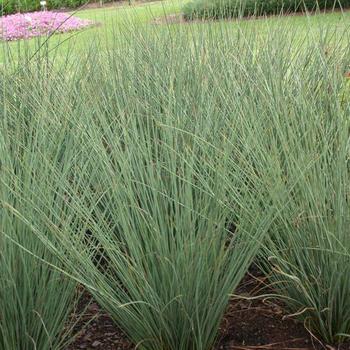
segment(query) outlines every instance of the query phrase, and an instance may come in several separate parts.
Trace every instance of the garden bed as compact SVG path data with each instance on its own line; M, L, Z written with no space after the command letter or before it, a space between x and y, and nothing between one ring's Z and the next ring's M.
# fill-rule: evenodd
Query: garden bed
M316 340L305 329L303 325L288 317L280 302L273 300L266 300L260 299L250 300L242 299L232 299L221 325L215 350L237 350L260 349L283 350L291 349L306 350L314 350L329 349L346 350L350 349L350 343L337 347L327 347ZM86 309L82 318L75 328L78 333L76 340L66 350L88 349L105 350L130 350L135 348L123 333L91 297L86 291L80 303L80 311ZM238 294L244 297L257 295L265 285L265 277L253 266L238 288ZM84 327L86 323L90 324Z
M24 39L47 35L51 35L54 33L61 33L73 31L93 26L94 22L90 20L83 19L62 13L50 11L36 11L38 12L26 13L17 13L17 14L0 17L0 40L9 41Z

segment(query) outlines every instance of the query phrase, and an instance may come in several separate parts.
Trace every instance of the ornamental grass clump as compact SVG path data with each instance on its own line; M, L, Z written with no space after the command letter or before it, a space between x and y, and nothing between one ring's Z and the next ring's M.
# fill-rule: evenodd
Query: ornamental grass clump
M98 50L93 50L85 62L80 60L81 74L71 75L73 95L81 96L65 114L57 114L51 122L46 117L39 126L45 130L56 123L61 127L61 119L77 132L59 131L59 135L69 134L60 140L65 147L55 155L78 152L74 173L69 171L71 158L62 158L62 166L50 158L45 165L50 164L50 180L45 182L48 191L57 191L58 203L62 200L68 207L66 215L51 217L42 212L40 203L29 203L41 220L30 220L36 235L66 265L67 273L83 284L140 349L210 350L215 342L220 323L231 294L240 281L252 260L271 220L269 212L259 217L253 215L254 198L259 195L245 184L243 162L234 164L223 150L231 145L226 138L222 117L212 118L221 108L214 100L222 98L209 86L214 76L198 65L205 57L205 50L212 47L186 31L179 30L173 42L169 44L169 33L161 32L158 39L146 29L143 33L136 28L132 40L116 42L112 50L97 54ZM227 188L228 181L222 181L227 166L235 166L233 174L238 188ZM242 218L234 233L231 229L234 218L232 206L242 213ZM54 86L50 74L38 86ZM27 215L23 209L13 213L25 221ZM39 228L42 220L50 229L48 234ZM62 111L71 104L59 101ZM55 212L56 204L47 203L47 207ZM41 149L32 144L36 154ZM120 31L118 38L126 32ZM248 214L243 216L246 206Z
M25 206L7 205L9 215L26 224L57 259L56 265L85 287L125 332L137 348L145 350L209 350L213 348L222 318L230 297L260 248L259 260L291 314L297 314L312 333L330 343L343 341L349 332L348 295L349 244L347 238L349 215L349 100L340 97L344 92L344 73L349 55L349 32L326 28L293 28L276 21L255 28L245 24L233 31L224 23L160 27L156 32L147 26L116 27L107 47L98 43L83 57L77 57L78 64L56 68L47 55L48 71L38 73L34 85L25 85L35 98L26 101L26 93L5 98L9 106L18 105L31 116L26 122L32 125L20 138L29 160L39 159L30 174L35 174L24 193L19 187L6 186L16 202L27 198ZM31 71L25 62L20 76L29 84ZM12 171L10 180L21 184L21 172ZM31 135L47 135L40 142ZM4 139L3 145L9 147L10 143ZM42 105L41 95L47 96Z
M350 171L349 166L350 148L349 98L340 102L338 93L342 91L343 75L330 64L319 62L323 72L323 81L317 79L319 90L309 97L296 91L293 97L293 102L298 101L298 111L290 107L288 129L275 119L270 121L269 126L275 135L271 136L272 152L270 147L271 162L275 169L273 181L280 189L278 196L269 196L270 204L279 207L286 200L285 195L287 187L292 188L287 205L281 212L273 226L265 252L268 260L265 267L272 283L285 299L290 311L303 321L306 328L317 338L331 344L347 341L350 337L350 315L349 311L350 279L350 247L349 243L350 225ZM339 59L348 52L337 53ZM307 119L300 119L300 115L307 115ZM289 147L284 147L282 142Z
M244 135L245 143L240 146L251 163L260 181L251 183L263 197L260 207L266 211L268 206L277 213L259 260L278 296L282 298L290 315L300 320L315 338L329 344L341 343L349 339L350 329L350 279L350 246L349 242L350 218L350 147L349 96L345 95L347 82L343 75L348 69L349 47L347 43L349 35L347 31L338 34L320 28L317 34L310 32L298 46L291 45L281 33L266 42L257 55L258 63L250 68L240 61L239 68L246 77L240 93L232 96L231 103L241 95L234 118L242 122L239 128ZM232 79L238 73L228 68L228 79ZM283 55L290 52L290 59Z
M78 296L75 281L67 276L67 267L64 274L60 269L64 266L60 259L44 243L44 239L49 240L52 250L59 242L54 238L55 226L74 228L74 214L70 211L63 193L52 180L56 170L69 171L73 156L74 145L71 141L68 125L64 120L66 115L60 113L61 103L65 104L64 112L67 112L66 85L61 77L46 77L51 83L43 86L41 76L36 69L30 70L27 66L27 70L11 74L3 70L0 88L0 217L0 350L30 350L65 349L71 338L71 314ZM41 240L36 230L42 235Z

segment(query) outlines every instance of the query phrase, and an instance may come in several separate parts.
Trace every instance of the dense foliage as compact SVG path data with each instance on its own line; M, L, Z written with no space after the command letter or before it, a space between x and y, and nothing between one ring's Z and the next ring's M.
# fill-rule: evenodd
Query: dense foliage
M349 338L350 330L350 188L349 151L350 129L350 102L345 74L348 68L350 31L332 27L290 28L288 22L277 20L258 27L246 27L230 31L226 23L170 27L128 26L114 27L114 36L107 51L97 40L84 55L62 57L47 43L12 66L6 61L0 92L0 171L1 230L0 235L0 309L6 311L0 314L0 350L15 349L41 350L62 348L64 325L71 305L73 284L67 277L82 284L125 332L137 348L144 350L208 350L214 347L219 326L231 295L258 252L261 265L290 314L296 315L314 335L328 343L339 343ZM46 345L49 339L57 341L51 348ZM36 311L41 322L35 322Z
M36 11L41 9L40 0L0 0L0 15L5 15L14 13L19 12L29 12ZM85 0L46 0L47 4L46 6L48 10L53 9L70 8L72 9L77 8L89 2ZM107 3L108 1L102 1Z
M209 19L234 18L244 16L265 15L285 13L291 12L321 10L339 8L345 8L350 6L350 0L323 0L319 1L315 0L193 0L185 5L183 8L184 15L186 19Z
M69 136L66 129L59 127L64 121L64 116L60 113L58 101L64 101L64 94L58 83L63 83L61 77L51 77L51 83L43 90L42 77L43 71L36 69L32 71L20 72L15 75L2 71L2 83L0 87L0 171L1 175L0 194L0 350L16 349L29 350L65 349L70 337L71 326L69 320L77 297L76 282L59 270L64 267L58 256L48 249L44 242L34 231L39 230L54 246L58 243L54 238L54 226L66 224L73 228L73 215L57 187L49 181L56 168L64 169L69 158L69 152L63 152L69 144Z

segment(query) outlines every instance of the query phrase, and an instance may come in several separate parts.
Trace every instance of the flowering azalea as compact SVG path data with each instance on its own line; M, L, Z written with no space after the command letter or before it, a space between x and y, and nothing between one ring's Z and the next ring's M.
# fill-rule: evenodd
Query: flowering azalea
M47 35L56 32L60 33L79 29L93 25L92 21L71 16L70 14L48 11L39 11L37 12L22 14L21 13L0 17L0 40L13 41L11 40L25 39L43 35Z

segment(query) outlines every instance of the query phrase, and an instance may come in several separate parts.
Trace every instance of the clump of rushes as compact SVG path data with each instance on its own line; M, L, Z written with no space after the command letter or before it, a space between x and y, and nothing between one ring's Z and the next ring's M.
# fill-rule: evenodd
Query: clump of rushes
M349 100L344 96L345 86L344 72L348 65L349 48L345 42L330 36L331 32L320 31L315 38L305 39L298 51L284 42L282 35L274 36L274 42L267 42L259 54L259 65L254 67L254 75L244 63L240 65L246 77L236 115L240 123L239 129L245 136L245 143L240 146L259 177L259 182L252 182L252 186L256 186L264 198L260 204L262 208L273 207L277 216L270 230L260 261L278 295L284 300L291 316L299 319L316 338L328 344L340 343L349 339L350 331L350 246L349 241L350 225L350 194L349 143L350 139ZM278 47L279 52L292 52L293 59L288 60L282 54L270 55ZM232 76L238 73L228 73Z
M57 269L63 266L58 256L54 255L40 238L49 240L53 250L57 243L54 237L55 227L65 227L74 228L73 215L66 204L64 195L54 183L52 174L59 168L63 173L70 170L74 147L70 139L68 124L64 122L65 116L60 113L61 103L68 102L62 77L43 76L51 82L43 87L44 80L36 66L32 71L28 65L26 71L9 74L3 70L0 91L0 174L0 350L57 350L65 348L71 337L70 315L77 297L76 282ZM36 234L36 230L40 230L41 238Z
M271 276L270 280L285 299L292 313L304 322L306 328L317 338L331 344L340 343L350 338L350 247L349 243L350 225L350 196L349 143L350 139L349 100L339 101L343 76L339 72L334 72L331 67L323 64L323 81L318 82L321 89L306 100L305 94L295 91L293 98L299 109L289 108L289 120L288 127L273 117L268 123L271 131L269 153L271 157L271 165L275 169L270 179L279 189L279 195L268 197L272 206L281 207L285 201L288 201L272 228L270 238L266 247L267 269ZM286 192L289 187L290 193L286 199Z
M104 114L102 108L87 122L88 126L86 142L91 144L89 165L90 170L82 184L80 195L72 197L71 203L86 221L89 234L84 237L71 233L68 240L63 235L62 246L68 251L64 255L74 268L76 276L84 283L97 300L140 349L210 349L214 344L219 326L231 293L239 283L259 246L259 237L266 231L265 222L258 223L254 232L247 232L243 226L233 234L226 229L233 215L227 206L227 189L218 171L223 171L227 158L221 154L215 155L216 148L205 142L202 128L197 135L185 130L186 116L181 121L165 114L158 117L144 110L143 99L130 106L134 112L123 116L122 110L123 100L115 100L118 109ZM140 79L134 84L143 84Z
M108 133L109 121L98 118L104 127L92 124L97 137L94 141L95 151L93 164L99 171L94 189L100 189L87 200L95 204L99 199L99 206L93 210L94 222L91 227L94 247L98 246L103 262L101 272L81 253L79 260L90 266L85 275L89 284L96 286L92 291L99 302L123 328L133 342L143 349L210 349L215 340L218 328L231 293L242 278L259 244L254 240L247 242L249 234L238 231L234 235L227 230L227 222L231 216L225 204L226 191L216 171L223 168L222 159L213 159L207 165L205 158L209 151L203 143L196 142L193 136L175 130L169 120L163 125L164 121L145 115L128 121L122 117L112 121L112 130ZM116 136L115 126L122 127L122 136Z
M104 52L91 51L78 74L69 71L70 91L61 88L63 96L75 96L76 100L55 107L61 112L43 120L41 127L45 129L65 121L68 130L58 133L65 148L56 154L68 157L55 165L46 187L64 199L69 213L56 224L57 216L43 215L37 204L33 207L42 219L37 222L30 217L36 235L65 263L70 274L87 288L141 350L208 350L213 347L219 324L229 299L268 232L262 258L279 295L284 296L292 313L300 313L308 327L328 341L342 341L348 331L348 274L338 274L340 266L345 273L349 267L346 235L349 210L348 185L349 122L345 117L350 108L339 101L345 60L350 54L345 44L349 34L310 28L291 28L276 21L253 28L246 23L234 32L224 23L176 27L161 27L156 33L147 27L114 28L113 41ZM50 76L42 80L41 90L56 83ZM49 235L39 228L42 222L49 230ZM79 157L68 156L72 152L79 152ZM44 201L49 209L52 204Z
M79 230L70 228L72 219L68 213L56 223L56 216L44 215L43 221L51 228L48 235L31 219L37 235L62 261L66 261L69 272L87 288L140 349L210 350L215 342L219 325L231 294L240 281L252 260L272 218L267 212L262 216L254 216L254 200L258 194L245 183L243 166L233 162L224 150L232 145L224 133L224 118L213 116L221 105L212 104L219 96L204 80L214 78L198 65L188 65L193 59L197 63L205 59L205 43L190 39L190 32L178 32L173 43L169 45L169 33L161 32L158 40L149 32L135 29L133 40L119 42L113 49L102 54L88 56L87 72L75 87L82 97L77 104L80 108L67 111L65 120L82 134L80 138L74 133L75 146L62 138L66 151L79 149L79 166L74 176L68 172L69 164L62 169L56 164L50 175L51 186L45 182L52 191L57 191L60 197L65 198L74 217L82 223ZM242 211L242 218L234 233L228 230L234 218L231 205ZM222 179L227 172L227 167L231 168L237 187ZM46 117L40 126L44 128L60 121L61 114L49 122ZM56 204L46 203L48 207L55 213ZM50 76L43 84L52 84ZM250 215L243 216L244 207ZM189 79L188 73L193 74L195 79ZM44 214L34 208L40 217Z

